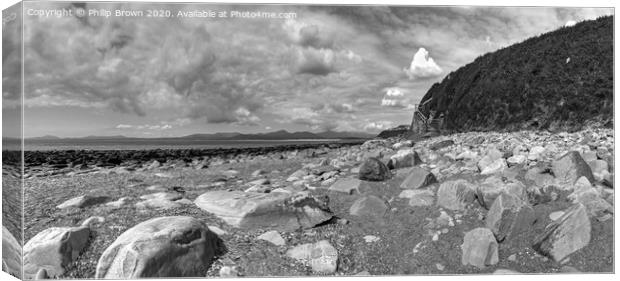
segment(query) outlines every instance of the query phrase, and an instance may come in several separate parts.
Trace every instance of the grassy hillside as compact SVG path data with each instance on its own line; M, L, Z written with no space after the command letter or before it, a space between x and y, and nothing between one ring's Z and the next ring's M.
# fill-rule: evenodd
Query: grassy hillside
M508 130L531 129L567 130L579 129L588 122L593 121L610 126L613 119L613 17L609 16L590 21L582 22L572 27L564 27L483 56L451 73L440 83L433 84L421 102L433 98L422 110L426 113L431 109L446 115L446 129L459 131L476 130Z

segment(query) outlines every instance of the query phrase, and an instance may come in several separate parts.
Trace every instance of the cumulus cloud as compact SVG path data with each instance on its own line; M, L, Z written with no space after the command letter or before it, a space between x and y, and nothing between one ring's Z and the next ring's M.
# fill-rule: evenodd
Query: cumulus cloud
M384 90L385 94L381 101L381 106L387 107L406 108L410 103L410 99L406 97L403 89L396 87L392 87Z
M405 72L410 79L435 77L438 76L442 73L442 69L436 64L432 57L429 56L429 52L424 48L419 48L419 49L414 56L409 68L404 69Z
M366 131L373 131L384 130L393 127L393 124L395 124L391 121L378 121L374 122L371 122L366 125L365 125L363 129Z
M318 49L309 48L311 49L299 50L298 55L298 73L305 74L303 73L323 76L335 71L334 64L334 52L329 49Z

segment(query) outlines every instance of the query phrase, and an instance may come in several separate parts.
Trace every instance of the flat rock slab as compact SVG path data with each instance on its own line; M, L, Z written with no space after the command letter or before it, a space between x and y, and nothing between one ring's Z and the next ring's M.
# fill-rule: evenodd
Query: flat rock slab
M290 257L308 264L309 263L313 271L319 273L333 273L337 270L338 251L326 240L322 240L315 243L311 243L299 245L287 251L286 255Z
M106 196L100 196L82 195L84 196L79 196L68 200L64 202L56 207L60 209L73 208L83 208L104 203L110 200L110 198Z
M415 167L411 169L409 174L401 184L400 187L403 189L417 189L425 187L429 185L437 182L435 175L431 172L423 168L419 167Z
M465 234L464 241L461 246L462 252L462 265L472 265L482 269L491 265L497 264L499 260L498 255L498 244L491 230L484 228L477 228L470 231Z
M586 207L581 204L575 204L565 211L562 216L548 225L543 234L536 238L533 247L535 250L542 254L550 257L557 262L561 261L571 254L588 245L591 237L591 226Z
M130 279L152 277L204 277L215 255L219 253L219 238L202 222L194 218L182 216L158 217L141 223L129 229L119 236L102 254L97 265L95 278L118 279Z
M577 151L572 151L567 153L560 157L552 163L552 170L555 176L560 182L560 183L570 185L574 184L576 180L583 176L585 176L590 182L594 182L594 178L590 167Z
M369 195L360 198L354 202L350 208L350 214L356 216L371 218L380 218L384 216L388 208L384 200L373 195Z
M249 229L262 228L271 228L283 231L290 231L302 228L309 228L332 218L332 214L327 207L326 202L304 194L291 194L282 192L264 193L255 193L236 191L215 191L202 194L193 202L200 208L218 217L233 227Z
M24 278L31 279L36 276L40 269L44 269L48 277L52 278L61 275L65 272L65 267L79 256L79 254L89 241L90 227L52 227L40 232L28 241L24 246Z
M409 206L430 206L434 204L435 195L432 190L424 189L406 189L399 194L399 198L405 198L409 199Z
M466 206L474 202L475 198L475 194L473 186L465 180L456 180L452 181L447 181L441 184L437 192L437 205L438 205L451 210L464 210Z
M172 201L164 199L154 198L155 199L150 199L138 202L135 204L136 208L141 209L164 209L162 210L176 208L183 206L183 204L176 201Z
M22 249L21 245L17 240L8 230L5 226L2 226L2 270L16 277L21 278L22 264Z

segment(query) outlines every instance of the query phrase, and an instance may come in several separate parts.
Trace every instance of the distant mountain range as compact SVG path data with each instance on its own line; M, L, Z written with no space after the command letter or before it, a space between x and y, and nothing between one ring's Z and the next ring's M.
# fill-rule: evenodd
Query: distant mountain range
M236 132L226 133L200 134L195 134L179 137L170 137L164 139L182 139L205 140L291 140L314 139L368 139L373 138L377 135L359 132L343 132L327 131L319 133L303 132L289 132L284 130L274 131L274 132L251 134L245 134ZM46 135L46 136L27 138L25 140L50 140L73 139L98 139L102 140L127 139L141 139L139 138L127 137L122 135L110 136L91 136L75 138L62 138L50 135Z

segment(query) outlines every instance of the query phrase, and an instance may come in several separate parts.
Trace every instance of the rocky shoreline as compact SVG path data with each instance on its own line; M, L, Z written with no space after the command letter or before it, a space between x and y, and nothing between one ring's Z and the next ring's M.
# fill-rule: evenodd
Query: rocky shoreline
M614 138L612 129L591 129L572 133L529 131L505 133L462 133L432 138L416 142L395 138L370 140L360 144L336 144L308 147L219 151L213 154L194 150L123 152L35 152L26 155L25 204L26 277L94 278L115 278L152 277L356 275L597 272L613 272L614 165ZM139 266L128 271L120 265L129 260ZM50 257L45 261L27 258L34 255ZM183 231L173 232L171 226L184 225ZM64 242L54 239L63 236L72 238Z

